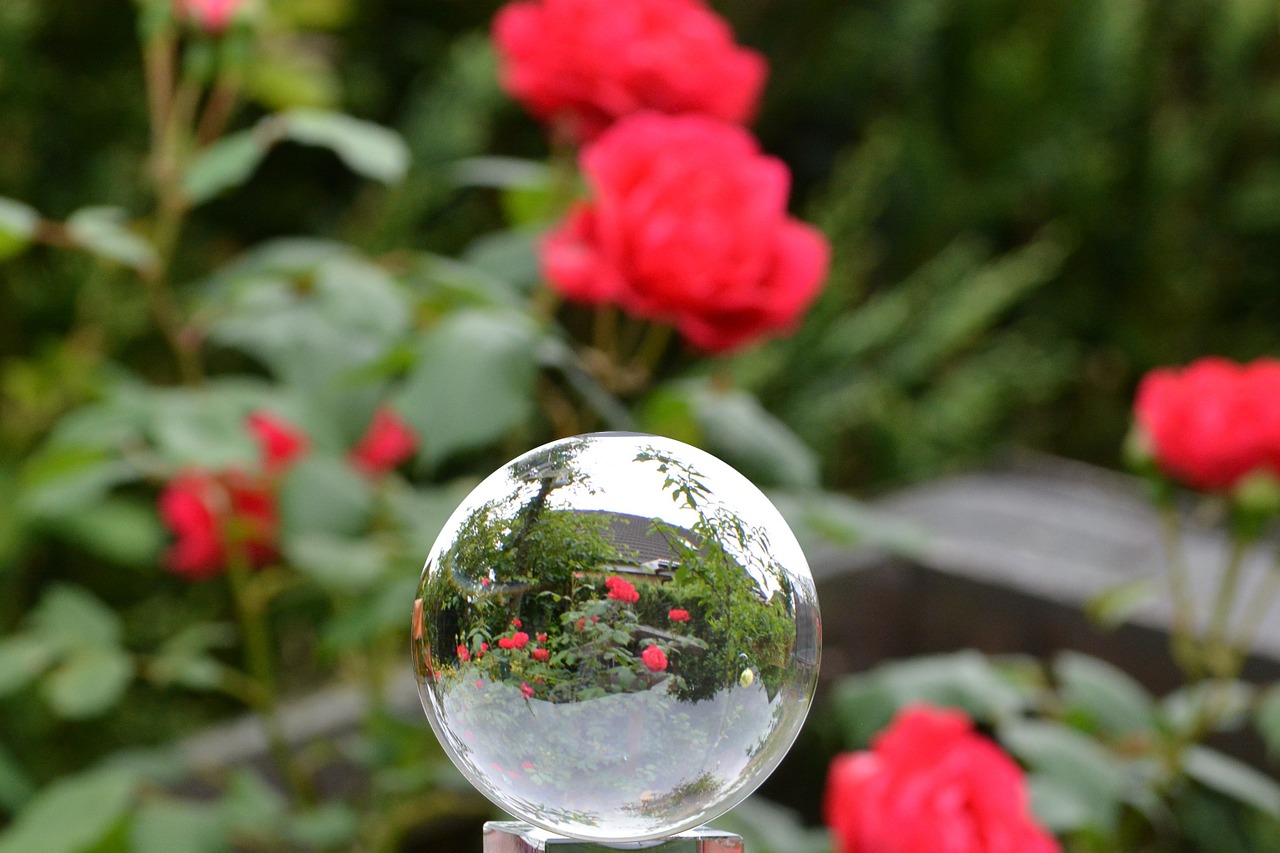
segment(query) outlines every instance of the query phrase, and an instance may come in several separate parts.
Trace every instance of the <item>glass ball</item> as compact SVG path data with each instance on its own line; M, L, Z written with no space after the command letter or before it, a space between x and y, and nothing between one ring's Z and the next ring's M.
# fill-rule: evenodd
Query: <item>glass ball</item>
M485 479L451 516L429 554L414 602L412 645L420 697L435 734L459 769L483 794L512 815L560 835L599 842L645 841L678 833L717 817L751 793L781 761L802 726L815 688L820 656L820 620L813 580L800 546L777 510L745 477L708 453L671 439L632 433L601 433L561 440L528 452Z

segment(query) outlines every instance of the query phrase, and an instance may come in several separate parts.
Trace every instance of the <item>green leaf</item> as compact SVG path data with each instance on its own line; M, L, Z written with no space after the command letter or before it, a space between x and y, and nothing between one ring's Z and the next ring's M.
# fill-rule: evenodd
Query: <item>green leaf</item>
M286 828L286 836L295 843L311 849L319 848L324 849L350 844L359 832L360 822L357 814L351 806L340 802L332 802L317 806L292 816Z
M221 803L224 816L234 829L260 835L274 835L287 816L288 808L286 801L277 789L268 784L257 774L249 770L237 770L232 775Z
M42 790L17 817L12 825L0 834L0 853L81 853L89 850L111 833L122 819L132 802L137 785L135 774L116 769L104 769L84 773L57 781Z
M254 385L246 386L226 382L210 383L200 391L166 390L155 394L150 407L149 435L152 446L163 459L179 466L193 465L214 470L231 467L251 467L257 464L258 449L246 425L247 414L264 404L268 397L266 386Z
M686 381L668 387L662 392L686 399L708 449L741 469L747 476L764 485L776 485L797 488L817 488L820 479L818 457L784 424L765 410L756 398L740 390L720 390L711 381Z
M1280 755L1280 686L1274 686L1265 691L1257 703L1254 712L1255 724L1267 748L1269 755L1273 757Z
M150 680L160 686L177 685L196 690L213 690L221 685L226 669L225 665L208 653L213 648L227 648L235 644L236 632L233 626L225 623L198 623L187 627L164 642L146 668L146 673Z
M436 538L453 512L480 481L476 478L466 477L454 480L441 487L422 489L406 487L389 489L387 496L397 523L408 538L415 553L426 554L433 546Z
M138 474L132 467L105 451L87 447L69 446L45 449L29 459L22 471L20 505L28 516L36 518L57 518L78 512L101 501L113 487L135 478Z
M1086 825L1108 834L1114 832L1126 784L1125 772L1121 764L1093 740L1063 725L1039 720L1016 720L1001 726L999 732L1001 741L1034 772L1053 780L1053 784L1073 792L1079 807L1087 811Z
M329 148L351 169L362 176L388 184L397 183L403 179L410 164L409 148L399 134L387 128L340 113L321 110L299 109L289 111L280 117L285 123L285 133L288 138L298 143Z
M109 497L99 503L88 506L77 512L68 513L56 520L54 531L89 551L117 564L138 567L155 566L166 535L153 506L130 499Z
M379 581L388 567L388 554L376 541L351 539L333 535L325 530L305 534L287 542L286 555L293 565L325 589L336 594L359 592L367 589Z
M45 594L29 618L33 635L40 637L62 652L71 652L87 648L118 647L121 641L122 631L120 620L116 613L84 589L66 584L52 586Z
M353 535L362 531L373 510L373 493L367 481L344 461L328 457L313 456L303 460L291 468L283 482L280 494L280 506L286 540L294 540L309 534L320 533L334 536Z
M1032 812L1047 829L1056 834L1092 828L1095 824L1093 804L1090 797L1080 791L1078 787L1053 776L1042 773L1031 773L1026 777Z
M198 205L244 183L257 169L268 152L268 146L263 135L247 130L227 136L205 149L193 160L184 176L183 187L189 201L194 205Z
M133 678L134 664L132 657L120 649L107 646L97 648L91 647L74 651L47 676L42 685L45 697L53 711L59 716L68 719L83 719L101 715L115 706L123 696Z
M1057 657L1054 668L1061 687L1061 696L1068 710L1082 713L1091 723L1110 736L1120 738L1133 733L1152 730L1155 723L1155 702L1148 692L1134 679L1119 669L1101 660L1073 652L1064 652Z
M129 836L130 853L222 853L231 849L231 842L224 818L217 806L172 800L149 801L140 807L133 821Z
M117 208L94 207L81 209L70 216L66 223L68 234L74 244L92 253L140 271L154 267L158 258L151 244L128 228L125 212Z
M1214 732L1237 729L1246 720L1257 689L1254 685L1241 681L1207 681L1199 684L1185 686L1167 695L1161 702L1161 709L1169 725L1177 732L1190 733L1197 732L1206 721L1214 721Z
M832 692L831 707L843 733L843 745L846 749L865 748L874 735L890 724L898 707L898 702L890 690L875 675L861 675L843 678Z
M8 198L0 197L0 261L4 261L21 253L29 245L39 226L40 216L34 209L20 202Z
M487 446L526 422L534 410L533 392L538 371L533 356L537 336L531 322L522 315L491 311L463 311L449 316L423 336L418 351L418 361L397 398L397 407L422 438L424 459L434 465L460 451Z
M8 696L20 691L42 674L56 659L56 647L39 637L28 634L23 634L6 638L0 642L0 697Z
M1158 596L1159 590L1158 584L1152 578L1141 578L1112 586L1093 596L1085 604L1086 615L1095 623L1106 629L1114 628L1126 622L1138 611Z
M1183 767L1188 776L1209 788L1255 808L1274 819L1280 820L1280 784L1257 770L1231 757L1203 746L1191 746L1184 753Z
M12 814L22 808L33 796L37 790L35 782L9 751L0 743L0 810Z
M952 654L924 657L878 667L874 672L894 697L898 706L919 702L961 708L977 720L997 721L1010 717L1026 707L1031 699L1025 689L1021 689L1009 680L980 653L966 651Z

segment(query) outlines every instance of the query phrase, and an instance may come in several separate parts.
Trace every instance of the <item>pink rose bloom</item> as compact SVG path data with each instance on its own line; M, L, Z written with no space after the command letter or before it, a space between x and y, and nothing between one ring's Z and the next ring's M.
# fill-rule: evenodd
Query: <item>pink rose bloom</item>
M753 118L768 69L763 56L737 45L728 24L700 0L525 0L504 6L493 22L493 36L500 63L502 87L537 117L552 124L563 137L575 141L591 140L617 119L645 109L668 113L699 113L732 123L744 123Z
M1209 491L1229 491L1254 471L1280 476L1280 360L1263 358L1244 365L1211 356L1197 361L1183 369L1161 368L1148 373L1139 384L1133 409L1136 423L1158 466L1169 476L1193 488Z
M639 599L639 593L631 583L619 577L611 577L605 580L605 585L608 590L607 597L627 603L636 603Z
M996 744L976 733L967 717L961 712L918 706L907 708L875 740L870 751L839 755L831 764L824 804L825 819L835 839L838 853L1058 853L1060 844L1031 816L1023 772Z
M573 209L564 223L547 238L542 251L543 271L550 284L567 299L590 303L614 303L635 316L673 324L690 344L709 352L728 351L793 328L820 291L829 266L829 245L819 231L787 215L790 174L782 161L761 154L755 138L745 129L699 116L672 117L645 112L619 122L582 154L582 166L594 197Z
M641 662L651 671L656 673L666 670L668 663L667 657L662 649L656 645L650 645L643 650L641 654Z
M305 453L309 447L309 440L305 433L286 420L267 412L255 412L246 419L246 425L259 444L263 468L270 474L281 473Z
M382 406L377 409L367 431L350 453L350 458L355 467L369 476L381 476L392 470L412 456L418 445L417 435L390 406Z
M522 694L525 699L531 699L534 695L534 689L527 683L522 683L520 689Z

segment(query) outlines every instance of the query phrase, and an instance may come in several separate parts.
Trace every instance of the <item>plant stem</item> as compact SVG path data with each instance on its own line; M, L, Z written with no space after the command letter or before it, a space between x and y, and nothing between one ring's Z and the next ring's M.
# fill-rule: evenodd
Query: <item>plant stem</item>
M1165 556L1166 572L1174 611L1171 642L1174 659L1192 681L1200 680L1204 673L1201 648L1196 635L1193 603L1189 593L1188 574L1182 547L1181 526L1177 508L1171 503L1160 505L1159 512Z
M1240 536L1234 536L1229 554L1217 592L1210 623L1205 638L1206 665L1212 674L1221 678L1234 678L1233 655L1227 641L1228 625L1237 594L1243 560L1249 545L1249 540Z
M1272 565L1266 572L1258 588L1250 599L1246 610L1239 624L1239 629L1231 646L1237 660L1235 665L1237 670L1242 667L1266 616L1280 593L1280 565Z
M249 677L256 686L257 702L255 708L262 720L272 756L284 777L295 803L301 804L313 802L315 798L311 785L294 759L280 720L271 645L262 602L252 594L249 563L242 549L234 545L228 549L228 577L240 627L245 656L245 664Z

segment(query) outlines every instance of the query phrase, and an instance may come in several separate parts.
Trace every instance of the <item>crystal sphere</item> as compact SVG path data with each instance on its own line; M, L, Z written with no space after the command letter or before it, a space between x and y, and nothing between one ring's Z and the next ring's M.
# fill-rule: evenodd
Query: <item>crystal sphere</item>
M815 687L820 655L820 622L815 590L805 557L787 524L761 492L733 468L701 450L670 439L631 433L599 433L557 441L519 457L483 481L450 517L428 556L414 604L412 647L420 697L435 734L462 773L496 805L524 820L560 835L599 842L646 841L685 831L722 814L753 791L780 762L803 724Z

